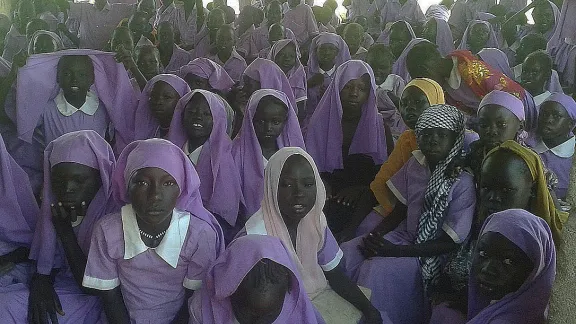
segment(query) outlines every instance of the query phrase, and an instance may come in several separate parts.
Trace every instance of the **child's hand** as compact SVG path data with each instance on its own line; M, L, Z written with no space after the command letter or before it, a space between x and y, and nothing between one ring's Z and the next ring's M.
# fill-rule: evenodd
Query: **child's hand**
M58 314L63 317L65 314L62 308L59 298L54 289L50 276L46 275L36 274L32 279L30 285L30 289L28 311L28 322L31 324L44 324L49 322L48 319L54 324L58 323L57 313Z
M396 256L397 246L394 244L383 238L383 236L370 233L370 234L363 239L363 246L359 246L360 251L364 257L368 259L375 257L392 257Z
M374 307L371 311L364 314L364 322L362 323L369 324L382 324L383 322L380 312L375 308Z
M345 206L355 207L357 205L358 201L362 195L367 191L367 187L363 186L354 186L343 189L339 192L332 198L338 203Z
M112 49L116 52L115 58L117 62L124 64L125 68L129 70L134 67L136 67L136 64L132 55L131 51L127 49L125 49L123 45L119 45L116 49Z

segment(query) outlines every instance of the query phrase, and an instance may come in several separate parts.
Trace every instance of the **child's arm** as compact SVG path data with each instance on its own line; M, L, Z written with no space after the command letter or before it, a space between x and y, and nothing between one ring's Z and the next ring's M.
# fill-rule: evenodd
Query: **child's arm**
M458 248L458 244L453 241L452 238L445 233L443 233L439 238L422 243L409 245L397 245L392 243L380 236L371 234L364 239L364 244L360 251L367 257L430 257L445 254L453 251Z
M148 82L139 69L133 57L131 52L122 46L115 50L117 51L116 57L115 57L117 61L123 63L126 69L130 71L136 80L140 89L142 91Z
M127 309L124 302L120 287L115 288L110 290L104 290L100 292L100 295L105 313L109 324L126 324L130 323L130 320Z
M55 269L51 275L44 275L37 273L33 275L30 284L30 291L28 301L28 322L32 324L41 324L48 323L48 318L53 323L58 323L57 318L58 315L65 316L59 298L54 289L54 277L58 271Z
M188 306L188 301L192 296L194 292L194 291L189 289L185 289L185 297L184 302L182 306L177 315L172 322L172 324L184 324L188 323L190 315L189 313Z
M10 71L0 82L0 121L5 121L3 120L9 121L9 118L5 110L5 102L8 95L12 89L12 87L17 78L18 69L25 65L28 57L26 51L22 50L14 56Z

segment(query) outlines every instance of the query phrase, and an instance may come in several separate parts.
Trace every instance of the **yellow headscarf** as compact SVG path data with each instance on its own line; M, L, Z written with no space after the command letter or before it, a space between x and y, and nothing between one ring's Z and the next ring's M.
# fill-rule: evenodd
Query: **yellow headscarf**
M431 79L427 78L415 78L410 81L404 89L405 91L409 86L414 86L418 88L423 91L429 101L430 105L445 104L445 99L444 92L441 86L435 81Z
M522 158L527 165L531 173L533 181L535 182L536 188L535 199L532 199L530 210L533 214L543 219L547 222L551 229L555 242L560 242L563 225L568 220L568 213L558 210L548 188L543 164L538 154L514 141L510 140L505 142L493 149L486 155L485 159L496 152L503 150L508 150Z

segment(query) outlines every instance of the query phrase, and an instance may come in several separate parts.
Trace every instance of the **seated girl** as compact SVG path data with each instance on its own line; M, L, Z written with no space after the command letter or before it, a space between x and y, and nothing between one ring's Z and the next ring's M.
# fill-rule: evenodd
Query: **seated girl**
M551 58L545 51L541 50L529 54L524 61L522 65L522 70L520 78L520 82L529 94L533 97L535 106L538 107L552 94L547 88L547 84L551 78L553 70L553 63Z
M206 57L210 54L211 48L215 45L218 30L224 25L226 21L225 12L220 8L215 8L209 12L205 22L195 38L194 54L193 55L194 58L201 58Z
M527 24L520 29L517 35L517 39L519 39L525 35L535 32L543 35L548 41L552 38L560 21L560 11L557 5L551 1L545 0L540 1L534 1L521 10L515 15L523 15L528 11L533 8L532 15L534 23L531 25Z
M446 20L438 18L430 18L424 25L422 37L437 45L439 51L442 56L445 56L455 50L454 45L453 36L449 25Z
M231 153L232 143L227 133L227 118L224 101L217 95L205 90L196 90L184 96L177 104L167 138L183 150L195 167L201 180L200 191L204 206L215 216L224 231L226 242L229 242L243 225L243 222L237 222L240 206L243 202L242 189L240 185L240 178Z
M181 98L190 91L188 84L179 77L171 74L160 74L148 81L142 92L135 115L135 139L139 140L152 138L156 137L165 139L168 133L176 105Z
M60 37L56 34L52 32L43 30L39 30L34 33L30 39L28 47L28 55L50 53L65 49Z
M268 89L262 89L254 92L248 102L240 132L234 140L232 152L241 181L243 194L245 198L245 210L241 213L249 217L260 208L263 195L263 189L264 169L270 157L282 147L305 147L297 117L295 111L286 95L280 91Z
M481 20L473 20L469 22L468 26L465 31L461 41L458 47L459 50L469 50L473 54L478 54L478 52L484 48L498 48L499 46L497 38L492 26L489 22Z
M157 47L159 51L160 61L163 68L162 73L177 73L181 67L193 60L191 54L187 51L175 44L175 36L171 21L164 21L158 25L158 43Z
M328 188L329 201L325 209L330 227L335 232L339 232L346 226L357 200L363 192L367 190L379 167L387 158L384 126L377 112L374 75L371 68L364 61L352 60L339 66L334 75L334 81L330 84L318 106L311 118L306 136L306 144L308 151L313 157Z
M573 132L576 120L576 102L569 96L558 93L554 93L541 105L538 118L538 127L535 135L528 140L527 144L535 150L540 156L546 167L556 174L559 182L554 189L556 196L561 199L565 199L570 178L570 171L572 164L572 159L574 154L575 138Z
M524 62L529 55L535 52L546 51L546 47L547 45L546 40L541 34L528 34L521 39L519 47L516 51L514 61L516 65L512 68L516 82L522 82L522 77ZM546 72L546 67L550 66L551 71L550 78L545 81L545 89L550 92L563 92L562 86L558 72L553 68L553 64L548 64L549 60L552 56L545 52L546 53L537 54L538 59L535 61L536 57L532 57L532 62L527 62L530 64L537 62L539 66L538 71L542 71Z
M124 205L121 210L103 217L95 226L82 283L85 287L98 290L109 323L147 322L162 323L183 322L188 321L187 299L201 286L209 265L218 257L224 247L221 230L213 216L203 207L199 189L200 181L196 172L184 154L178 147L162 138L131 142L121 154L113 174L112 186L116 200Z
M78 131L63 135L49 144L44 153L44 163L45 171L42 205L31 246L30 259L35 260L35 272L29 286L17 286L0 294L0 318L10 323L46 323L49 318L52 323L96 323L100 318L102 309L98 297L92 295L93 291L82 288L82 280L94 224L106 214L118 210L111 193L111 175L115 159L110 145L94 131Z
M4 198L1 203L1 215L3 219L0 228L0 293L5 287L17 284L24 284L28 282L30 277L30 263L28 257L30 247L39 211L38 206L27 175L7 151L3 140L0 135L0 189L0 193Z
M223 68L218 64L206 58L197 58L180 68L179 76L186 81L192 90L201 89L218 93L224 95L234 86L234 82Z
M476 192L473 177L469 174L450 167L451 162L461 153L464 137L464 118L461 112L453 106L443 105L434 105L425 110L418 120L415 130L420 150L413 151L413 157L386 183L396 200L393 211L367 236L354 239L342 245L347 274L360 285L373 289L372 302L381 311L386 311L394 323L421 323L425 317L430 288L437 282L440 274L444 256L453 251L468 237L473 220L476 200Z
M189 303L190 319L190 324L225 324L282 323L301 323L312 324L321 323L316 317L315 310L307 295L296 264L291 258L290 250L282 244L281 240L272 236L254 235L248 235L234 240L208 270L203 288L192 297Z
M257 57L262 58L267 58L272 46L278 41L287 38L285 37L286 33L286 30L288 30L278 23L279 24L275 24L271 25L268 31L268 35L267 36L269 44L268 46L259 51Z
M550 229L544 221L521 209L511 209L493 215L487 219L482 228L480 237L474 253L471 273L469 284L468 323L472 324L504 322L509 323L545 323L547 319L549 298L556 273L556 252Z
M223 67L228 74L235 82L239 82L242 74L247 66L245 59L237 52L234 45L235 43L235 33L233 28L229 25L225 25L220 27L216 35L215 43L213 49L208 57L210 59Z
M410 41L416 38L416 36L410 24L404 20L400 20L395 22L388 27L383 30L381 35L378 37L377 42L382 43L389 47L393 54L397 59Z
M282 240L297 267L307 293L313 303L322 300L322 294L336 293L364 314L366 323L382 323L381 315L370 303L357 286L350 281L338 266L342 257L342 253L326 223L326 219L322 211L326 198L326 194L320 174L311 156L300 148L284 148L274 154L266 168L264 180L264 190L263 204L259 211L248 220L242 234L254 234L275 236ZM321 309L322 305L316 305Z

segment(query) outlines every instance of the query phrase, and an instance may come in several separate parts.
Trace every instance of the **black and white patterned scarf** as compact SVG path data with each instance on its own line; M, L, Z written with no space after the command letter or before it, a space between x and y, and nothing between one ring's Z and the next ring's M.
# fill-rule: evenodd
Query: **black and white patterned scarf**
M415 132L417 136L425 129L436 128L448 129L457 133L457 138L446 159L438 163L432 174L425 192L423 209L419 220L416 243L421 243L436 239L441 235L445 216L448 208L448 196L451 189L456 180L454 175L448 174L447 170L452 160L460 154L463 148L464 130L464 115L456 108L449 105L439 104L441 105L434 105L426 109L419 118L416 125ZM420 257L422 276L425 288L436 282L441 271L441 260L440 256Z

